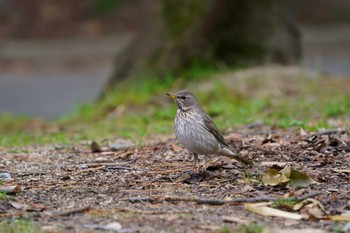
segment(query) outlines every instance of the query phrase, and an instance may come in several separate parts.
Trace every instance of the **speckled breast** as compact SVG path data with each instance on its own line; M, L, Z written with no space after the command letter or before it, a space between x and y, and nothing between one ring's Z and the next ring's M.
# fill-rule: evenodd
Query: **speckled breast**
M218 150L219 144L217 140L206 128L203 120L201 116L197 113L193 111L189 111L183 112L185 111L178 110L175 119L175 133L177 138L182 145L193 153L206 155L207 154L214 154Z

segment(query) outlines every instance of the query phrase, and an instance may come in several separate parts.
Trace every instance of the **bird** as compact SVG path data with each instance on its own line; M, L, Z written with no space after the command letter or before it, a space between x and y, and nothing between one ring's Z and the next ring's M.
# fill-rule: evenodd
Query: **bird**
M176 137L180 144L191 152L193 153L193 171L195 170L198 159L198 155L205 155L205 156L213 154L228 157L236 160L246 165L251 165L252 163L250 160L232 151L229 147L224 138L211 118L203 109L196 97L191 91L186 90L182 90L175 93L166 93L169 97L175 101L177 105L177 110L174 123L174 128Z

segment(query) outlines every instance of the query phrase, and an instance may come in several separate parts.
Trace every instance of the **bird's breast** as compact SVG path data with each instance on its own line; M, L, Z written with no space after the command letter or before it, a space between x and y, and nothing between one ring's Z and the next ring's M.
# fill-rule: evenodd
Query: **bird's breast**
M211 154L215 153L218 149L219 144L216 138L208 131L206 127L203 119L199 113L191 111L184 112L178 109L175 119L175 133L177 138L182 145L189 150L195 153L200 154Z

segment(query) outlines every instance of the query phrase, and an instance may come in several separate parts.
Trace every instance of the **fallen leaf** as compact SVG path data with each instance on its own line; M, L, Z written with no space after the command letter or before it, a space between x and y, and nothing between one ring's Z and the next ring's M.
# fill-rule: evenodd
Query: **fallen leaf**
M280 171L286 178L290 178L291 172L292 170L289 164L288 164Z
M263 183L267 185L275 186L280 184L288 182L289 180L285 175L281 173L277 170L273 168L268 168L265 173L262 179Z
M350 215L331 215L326 217L330 218L332 221L350 221Z
M291 168L289 164L287 164L282 170L278 171L277 169L273 168L267 168L267 169L262 179L263 183L266 185L276 186L277 185L283 185L287 184L292 188L302 187L306 187L312 184L318 183L307 175L303 173Z
M289 186L293 188L302 187L307 187L311 184L315 184L319 182L317 182L307 175L303 173L296 170L292 169L289 177L290 179Z
M301 220L302 219L302 215L285 211L279 210L266 206L271 203L269 203L263 202L265 203L249 203L245 204L245 209L254 213L265 216L272 216L285 218L297 220Z
M294 205L293 208L294 210L298 210L302 209L305 205L312 204L313 206L317 206L318 207L323 211L324 211L324 208L322 204L317 200L312 198L308 198L308 199L302 201Z

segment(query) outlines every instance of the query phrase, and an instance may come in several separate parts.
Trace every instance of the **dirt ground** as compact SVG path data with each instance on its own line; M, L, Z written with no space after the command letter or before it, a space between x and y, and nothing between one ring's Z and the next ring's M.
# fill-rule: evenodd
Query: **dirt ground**
M253 167L247 168L227 158L212 156L207 170L192 174L192 158L189 152L177 145L174 139L164 139L160 142L144 146L130 148L114 151L109 146L102 146L102 152L92 153L89 144L62 147L58 146L40 146L11 149L0 148L0 172L8 172L13 177L4 181L2 185L17 185L17 193L10 199L0 200L0 219L9 221L15 217L24 217L33 220L46 232L103 232L114 232L107 229L110 223L116 224L115 232L228 232L224 229L233 229L229 232L237 232L239 225L256 222L269 228L288 229L322 229L328 233L335 227L332 221L316 218L310 218L302 220L294 220L277 217L267 217L252 213L246 209L244 204L227 204L221 205L199 204L184 198L211 198L220 200L234 198L282 197L287 194L293 194L297 196L319 191L320 195L314 197L324 205L324 215L340 215L350 211L350 189L349 178L350 144L349 131L337 130L312 133L297 129L284 130L257 125L253 125L230 133L225 137L231 146L254 161ZM279 186L265 186L260 180L267 167L271 167L275 163L282 168L287 162L294 169L305 173L318 182L307 187L295 189ZM183 198L182 201L169 201L165 197ZM118 145L123 145L123 141L117 141ZM339 222L340 226L344 226L345 222Z

